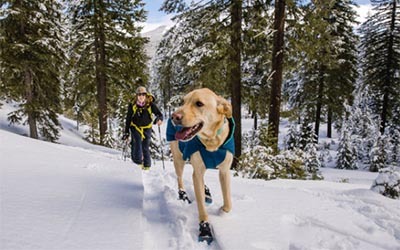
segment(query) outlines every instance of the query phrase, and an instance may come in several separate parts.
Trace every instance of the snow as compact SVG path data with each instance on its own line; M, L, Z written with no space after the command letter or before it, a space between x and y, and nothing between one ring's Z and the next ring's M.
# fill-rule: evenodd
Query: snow
M111 250L136 249L259 249L282 250L330 249L391 250L400 249L400 201L387 198L370 190L377 173L326 168L321 169L325 179L321 181L279 180L269 181L245 179L238 177L232 177L232 191L233 211L228 214L221 214L219 208L222 204L222 200L217 171L207 170L206 181L214 198L214 203L207 208L216 239L210 246L197 242L198 223L196 203L188 204L177 200L177 187L172 161L165 161L165 171L160 161L156 161L151 170L143 172L130 162L121 160L121 153L115 150L94 146L82 140L82 133L76 130L73 121L61 116L60 120L64 128L59 145L31 139L21 134L28 134L25 126L7 126L6 115L10 108L6 103L0 111L0 250L19 249L73 249L78 250L101 249ZM191 166L185 168L184 180L189 197L195 200L191 177Z
M149 44L148 42L145 46L146 53L149 58L153 58L154 57L156 53L157 47L161 41L164 34L170 27L167 26L167 24L165 25L159 26L154 28L154 29L144 32L142 34L143 37L147 37L149 40Z
M369 15L373 14L372 5L370 4L361 4L356 7L353 7L354 9L358 14L357 22L361 23L365 22L368 16Z

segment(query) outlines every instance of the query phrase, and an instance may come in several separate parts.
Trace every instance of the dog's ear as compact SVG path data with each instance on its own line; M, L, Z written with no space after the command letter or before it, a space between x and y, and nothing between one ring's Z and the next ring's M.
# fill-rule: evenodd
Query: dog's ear
M217 109L218 113L224 114L227 118L231 118L232 116L232 107L230 103L224 98L220 96L218 96L218 104Z

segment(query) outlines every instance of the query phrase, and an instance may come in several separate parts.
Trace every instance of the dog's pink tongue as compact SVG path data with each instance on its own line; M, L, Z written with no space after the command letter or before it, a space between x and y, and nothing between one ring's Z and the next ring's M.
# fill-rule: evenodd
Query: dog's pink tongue
M182 128L181 130L176 132L175 135L175 139L178 140L185 140L185 137L186 139L188 132L189 134L189 128Z

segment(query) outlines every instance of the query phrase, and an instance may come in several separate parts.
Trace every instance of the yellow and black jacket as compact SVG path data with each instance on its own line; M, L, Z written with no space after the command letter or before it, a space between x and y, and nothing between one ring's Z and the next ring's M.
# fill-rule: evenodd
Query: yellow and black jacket
M163 116L159 109L154 103L154 97L148 93L145 104L142 106L137 105L137 98L135 97L133 101L128 105L128 107L125 125L125 134L128 134L131 126L135 129L144 137L143 130L147 128L151 128L153 123L153 113L156 117L156 120L163 120Z

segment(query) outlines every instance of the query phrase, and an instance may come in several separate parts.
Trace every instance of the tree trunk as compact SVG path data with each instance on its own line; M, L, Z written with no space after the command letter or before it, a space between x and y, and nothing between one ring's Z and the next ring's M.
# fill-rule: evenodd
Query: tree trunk
M382 106L381 121L381 126L380 130L381 134L384 134L385 129L387 121L388 112L389 106L389 97L393 80L395 78L394 73L395 73L394 66L394 57L393 59L394 50L393 46L394 42L394 38L395 28L397 1L395 1L397 0L393 1L393 5L391 19L389 37L388 48L387 69L385 83L383 89L383 93L384 93Z
M327 124L327 136L328 138L332 138L332 112L331 108L328 107L328 111Z
M389 100L389 96L388 91L386 85L384 88L384 93L382 107L381 119L381 123L380 130L381 134L384 134L385 129L387 121L388 104Z
M254 118L253 122L253 126L254 130L257 130L258 128L257 124L258 126L258 118L257 111L253 111L253 118Z
M323 72L325 71L324 67L321 67L321 76L319 77L318 92L316 107L315 121L315 125L314 132L316 136L317 141L318 143L319 134L319 130L321 117L321 113L323 100L324 87L324 83Z
M282 81L283 67L284 32L285 16L285 0L276 0L275 3L274 35L274 39L272 57L272 77L271 92L269 113L268 126L268 136L269 144L277 153L278 149L279 124L280 116L281 92Z
M25 92L27 114L28 118L28 122L30 133L30 137L36 139L38 139L38 133L36 117L35 112L32 108L32 103L34 99L34 89L32 76L32 72L28 69L26 69L24 74Z
M96 69L97 96L98 106L99 131L100 135L100 144L104 146L104 141L105 135L107 131L107 95L106 68L106 63L105 40L103 12L104 10L103 2L99 0L99 5L97 9L95 6L95 14L98 18L96 19L95 28L95 43L96 57L95 61Z
M242 0L234 0L231 9L231 32L230 36L231 40L230 66L229 70L230 76L231 92L232 100L231 98L233 116L236 126L234 134L235 146L235 159L233 164L233 168L235 168L237 161L241 154L241 50L242 44L241 40L242 6Z

